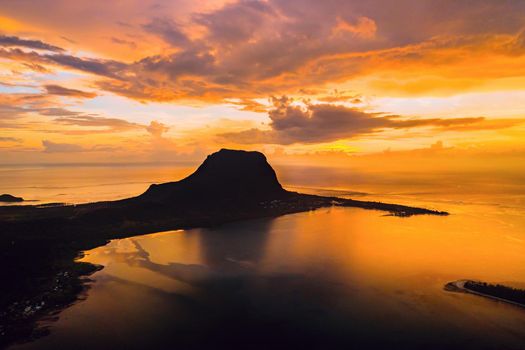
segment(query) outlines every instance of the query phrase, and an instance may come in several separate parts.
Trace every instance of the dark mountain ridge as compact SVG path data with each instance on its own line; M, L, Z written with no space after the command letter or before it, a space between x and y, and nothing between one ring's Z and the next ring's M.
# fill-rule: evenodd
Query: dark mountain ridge
M136 200L167 203L177 200L195 202L204 200L235 203L242 203L281 198L289 194L282 187L278 180L275 172L262 153L222 149L208 156L195 172L181 181L155 185L151 185L149 189Z

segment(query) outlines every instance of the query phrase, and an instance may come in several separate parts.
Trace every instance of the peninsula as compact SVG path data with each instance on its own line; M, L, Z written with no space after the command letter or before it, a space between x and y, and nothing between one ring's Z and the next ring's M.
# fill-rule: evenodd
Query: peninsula
M141 195L127 199L78 205L8 206L0 207L0 278L4 281L3 297L0 301L0 345L35 336L35 324L38 319L75 301L85 285L83 278L101 267L74 262L82 251L102 245L111 239L175 229L210 226L241 220L276 216L334 206L353 207L385 211L396 216L427 215L448 215L444 212L394 204L301 194L285 190L278 181L276 174L262 153L222 149L208 157L194 173L180 181L154 185Z
M445 284L445 290L453 292L462 292L480 296L487 298L521 307L525 307L525 290L514 288L499 284L492 284L484 282L471 280L459 280Z

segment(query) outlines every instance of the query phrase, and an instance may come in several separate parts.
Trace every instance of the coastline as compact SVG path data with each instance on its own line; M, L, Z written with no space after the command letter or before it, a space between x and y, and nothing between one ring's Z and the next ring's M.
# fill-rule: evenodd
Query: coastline
M4 256L0 256L0 262L9 269L16 270L15 275L19 280L14 282L25 286L29 285L34 286L36 281L36 288L15 289L5 300L0 300L0 348L5 348L10 345L30 341L47 334L47 329L39 326L39 321L57 316L64 309L81 299L82 295L89 289L89 276L104 267L76 261L84 251L107 244L110 239L123 238L170 230L218 226L228 223L267 217L276 217L333 206L354 207L365 209L387 210L392 216L404 217L408 207L374 202L361 202L349 200L342 200L338 198L329 198L329 201L323 201L314 205L295 205L270 202L264 204L266 211L235 216L203 217L199 220L175 220L163 225L131 225L103 235L93 233L89 237L82 235L75 240L58 244L54 241L66 238L60 234L54 237L29 237L13 244L8 235L0 234L0 241L7 245L18 246L17 252ZM61 250L62 254L58 256L50 254L41 256L30 254L34 249L49 251ZM18 273L18 269L30 271L34 265L42 267L38 272ZM400 209L397 213L385 209ZM55 289L57 285L54 281L60 284L59 290ZM364 203L363 207L356 206L356 204ZM68 234L68 239L75 239ZM379 204L381 209L375 208ZM32 260L27 260L30 255ZM435 215L447 215L439 213Z
M285 190L279 182L273 170L262 153L221 149L208 157L194 173L179 181L152 185L142 195L120 200L74 205L29 205L0 207L0 246L4 247L0 252L0 279L9 282L3 289L0 304L0 347L14 342L32 339L37 321L47 313L56 312L78 299L79 294L88 287L83 278L98 270L97 266L76 262L77 257L84 251L106 244L109 240L165 231L203 227L213 227L239 221L273 217L331 207L353 207L387 212L393 216L431 215L446 216L447 212L395 204L302 194Z
M525 308L525 304L510 300L500 297L484 293L479 292L466 287L465 284L469 283L479 283L479 281L470 280L464 279L466 280L459 280L450 282L445 285L444 288L446 291L453 292L465 293L479 296L490 299L494 301L504 302L504 303L523 308Z
M74 304L84 299L92 281L89 276L101 270L103 266L77 261L77 259L57 259L52 263L61 266L56 271L50 272L41 276L43 281L36 288L20 294L17 301L12 301L5 306L0 313L0 350L14 344L30 342L48 334L49 330L47 324L57 318L61 311Z

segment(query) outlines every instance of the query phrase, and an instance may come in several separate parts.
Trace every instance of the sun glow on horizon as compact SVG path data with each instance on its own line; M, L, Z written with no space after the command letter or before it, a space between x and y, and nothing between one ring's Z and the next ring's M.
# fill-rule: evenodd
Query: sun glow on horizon
M483 1L475 5L467 1L422 1L419 7L409 1L395 4L383 1L335 1L325 4L312 1L200 1L176 0L159 4L149 1L131 1L125 9L115 3L45 0L37 3L13 2L0 6L0 163L15 163L96 161L118 163L128 160L164 162L188 159L197 160L221 147L259 149L278 159L319 164L351 165L357 157L403 159L405 152L423 154L446 167L452 156L465 160L464 167L477 163L467 159L525 156L525 31L524 4L518 0L501 3ZM97 13L96 24L86 20ZM407 164L407 168L417 168L417 164Z

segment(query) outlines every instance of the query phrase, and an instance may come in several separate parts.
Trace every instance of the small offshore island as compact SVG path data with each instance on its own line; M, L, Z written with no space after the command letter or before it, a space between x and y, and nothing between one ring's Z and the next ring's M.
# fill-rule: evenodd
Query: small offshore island
M335 206L352 207L385 211L394 216L429 215L449 215L445 212L401 205L302 194L285 190L279 182L274 171L262 153L221 149L218 153L211 154L195 172L183 180L152 186L143 194L129 199L78 205L0 206L0 262L2 266L0 277L4 282L0 307L0 348L14 342L26 341L46 333L46 329L37 329L36 322L44 317L57 312L77 300L88 285L87 276L103 267L75 261L84 251L105 244L112 239L170 230L198 227L211 227L235 221L277 216Z
M525 290L510 287L499 284L492 284L484 282L471 280L457 280L459 281L450 282L445 285L445 291L469 293L476 295L511 304L517 306L525 308Z
M7 203L17 203L24 202L24 199L20 197L18 197L8 194L4 194L0 195L0 202Z

